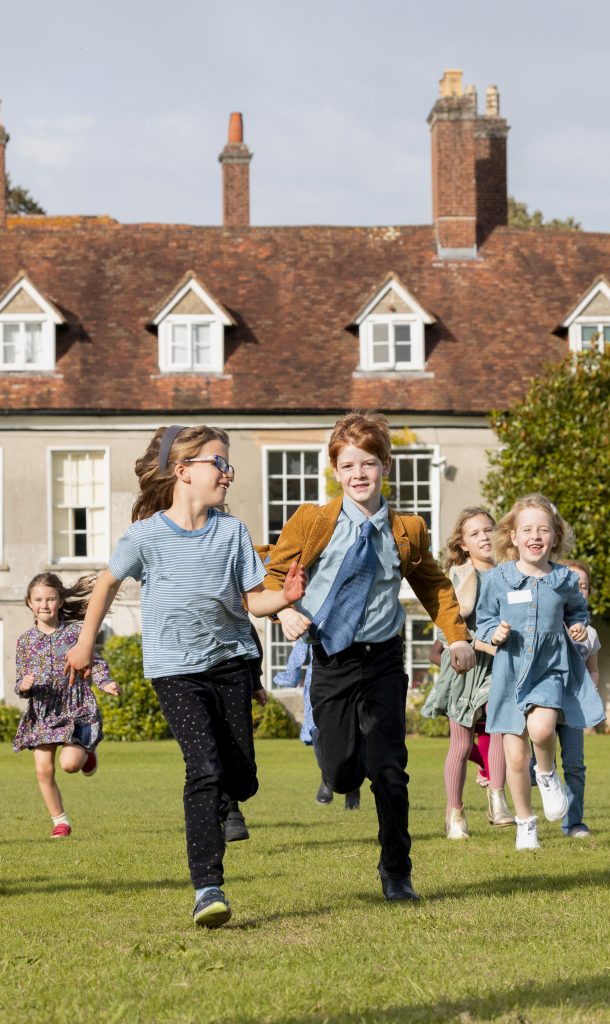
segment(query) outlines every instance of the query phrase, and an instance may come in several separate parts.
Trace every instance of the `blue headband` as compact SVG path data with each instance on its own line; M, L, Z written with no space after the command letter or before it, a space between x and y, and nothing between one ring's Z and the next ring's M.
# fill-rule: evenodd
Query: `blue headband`
M183 425L178 425L174 424L167 427L161 441L159 452L159 467L161 471L167 470L170 451L175 439L180 432L188 428Z

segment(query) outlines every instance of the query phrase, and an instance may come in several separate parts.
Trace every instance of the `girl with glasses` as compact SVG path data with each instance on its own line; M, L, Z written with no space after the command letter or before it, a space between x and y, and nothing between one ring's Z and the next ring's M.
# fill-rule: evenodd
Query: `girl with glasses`
M264 591L262 582L266 574L245 525L224 511L227 491L235 472L228 462L229 438L225 431L207 426L183 427L176 425L159 429L135 467L140 489L132 511L132 525L119 541L107 569L97 579L79 641L65 659L72 678L90 671L96 634L124 579L130 577L142 583L142 638L145 675L151 678L164 714L181 749L186 767L184 799L188 861L195 894L194 923L215 928L229 920L232 911L223 891L224 824L231 802L248 800L257 790L251 711L252 687L250 662L258 657L246 609L258 617L271 616L301 598L305 590L305 573L294 562L281 592Z

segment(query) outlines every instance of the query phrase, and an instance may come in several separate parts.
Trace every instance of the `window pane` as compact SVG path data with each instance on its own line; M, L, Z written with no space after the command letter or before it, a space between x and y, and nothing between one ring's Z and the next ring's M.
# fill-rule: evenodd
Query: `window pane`
M192 327L193 363L196 366L209 366L211 362L211 324L194 324Z
M38 364L42 362L42 324L24 323L25 347L25 364Z
M599 330L597 326L591 325L586 326L582 324L581 329L581 333L582 349L585 351L591 350L596 344L599 334Z
M187 365L188 341L188 326L181 324L172 324L171 329L170 360L170 364L175 365Z
M389 342L389 323L372 323L372 335L373 343Z
M283 479L279 478L270 478L268 484L268 495L269 501L282 501L284 497Z
M282 474L283 460L283 453L278 451L267 452L268 474L271 475L275 475Z
M13 364L17 362L19 324L3 324L3 351L2 358L4 364Z
M307 501L317 503L319 500L319 485L317 477L316 479L306 479L304 483L304 500Z
M304 454L304 470L306 474L318 476L319 471L319 454L315 451L306 451Z
M289 501L293 501L300 502L302 499L302 481L298 478L288 478L286 481L286 496Z
M287 473L290 475L300 475L302 471L302 452L289 451L286 456L287 462Z
M389 344L373 344L372 360L373 364L378 363L389 363L390 354Z
M603 336L604 342L610 342L610 326L604 326L603 329Z

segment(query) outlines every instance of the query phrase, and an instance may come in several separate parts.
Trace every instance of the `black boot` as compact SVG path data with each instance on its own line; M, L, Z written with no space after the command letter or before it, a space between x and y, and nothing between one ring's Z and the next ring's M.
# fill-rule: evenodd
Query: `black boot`
M355 789L345 795L345 811L360 810L360 789Z
M243 813L239 810L239 805L237 801L230 801L228 814L223 826L225 842L231 842L249 839L249 834Z
M325 805L330 804L333 800L333 791L322 776L319 788L315 799L317 804Z

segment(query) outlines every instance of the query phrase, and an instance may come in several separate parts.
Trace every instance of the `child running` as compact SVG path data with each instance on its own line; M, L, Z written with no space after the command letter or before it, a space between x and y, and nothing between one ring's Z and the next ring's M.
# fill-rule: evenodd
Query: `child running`
M565 817L569 803L555 767L556 729L558 722L579 730L604 720L603 704L572 640L580 643L587 637L588 608L579 588L578 577L566 566L550 560L561 556L569 541L569 528L552 503L543 494L535 493L520 499L498 524L494 542L499 565L485 575L477 608L477 638L498 647L494 660L487 716L488 732L503 734L509 786L517 815L516 850L538 849L537 819L532 813L528 737L532 741L537 763L535 773L546 819L554 822Z
M88 682L80 678L73 687L65 674L64 663L66 652L78 641L81 625L94 582L94 577L82 577L68 589L57 575L46 572L34 576L27 588L25 602L34 617L34 625L17 640L15 693L28 700L28 706L19 723L13 744L14 751L32 748L37 778L42 796L53 823L51 838L68 838L72 830L55 777L56 748L62 747L58 760L63 771L91 776L98 770L96 748L102 738L102 716ZM110 680L108 667L102 659L92 654L92 680L99 689L116 696L120 693L117 684Z
M295 564L290 567L280 593L266 592L261 584L266 574L244 525L222 509L235 472L229 461L229 437L222 429L174 425L157 430L144 455L135 464L140 490L132 511L132 525L120 540L93 592L79 642L66 658L72 677L90 669L95 636L124 579L129 577L142 582L142 625L144 673L150 677L165 717L181 749L186 767L184 802L188 859L195 895L193 919L196 924L214 929L231 918L231 908L223 890L224 822L231 802L248 800L258 789L253 739L251 661L259 657L244 604L256 616L273 615L304 595L305 573Z
M583 839L591 837L590 829L584 822L584 801L586 770L584 759L584 732L582 728L577 729L560 723L557 727L568 807L567 812L562 822L562 829L565 837ZM576 642L576 646L596 687L599 687L598 653L601 647L597 632L591 625L587 625L587 637L581 642ZM585 562L567 559L565 563L578 576L580 590L587 604L589 599L591 587L591 569ZM532 769L536 766L534 758Z
M471 837L462 801L468 760L472 753L476 726L484 718L491 680L494 648L479 641L475 643L476 665L471 671L459 675L451 666L449 652L445 649L441 657L441 670L421 712L426 717L448 716L450 739L444 773L447 802L445 818L445 835L452 841ZM467 507L460 514L447 544L447 560L448 574L458 598L461 613L472 633L476 630L476 608L484 575L495 566L492 542L495 521L487 511L480 507ZM490 736L489 753L488 821L495 826L514 826L515 821L507 806L504 791L506 772L501 734Z
M301 505L284 527L275 547L270 551L266 587L279 591L294 558L309 570L308 592L297 608L284 610L279 616L286 639L295 640L307 633L314 645L311 696L314 722L317 728L323 776L335 792L347 793L359 788L368 776L378 815L381 856L378 866L385 900L419 901L411 882L405 707L408 681L404 669L402 638L404 611L399 599L401 579L406 577L420 601L447 637L453 667L463 672L475 665L469 632L462 620L451 583L431 556L426 525L419 516L400 514L389 508L381 493L382 479L391 469L391 438L387 421L379 415L353 413L336 422L329 444L329 458L343 493L325 506Z

